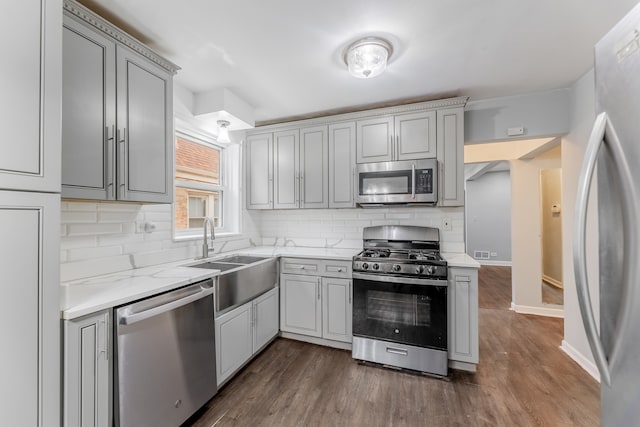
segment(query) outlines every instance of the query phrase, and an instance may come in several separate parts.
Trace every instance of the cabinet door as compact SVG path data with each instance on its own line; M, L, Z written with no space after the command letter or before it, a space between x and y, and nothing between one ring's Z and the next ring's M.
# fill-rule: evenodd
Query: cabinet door
M107 427L111 426L110 377L110 362L112 355L110 345L112 341L110 335L112 329L110 321L110 310L102 312L79 319L64 322L64 407L63 426L68 427Z
M449 273L449 331L448 335L449 359L471 363L478 363L479 354L478 341L478 292L477 269L468 269L450 268Z
M2 353L0 393L0 411L3 426L58 426L60 418L60 371L59 260L60 198L57 194L24 193L12 191L0 191L0 271L2 275L0 282L0 328L5 347Z
M273 141L272 134L249 135L246 142L246 167L247 171L246 178L247 205L247 209L269 209L273 208Z
M220 385L229 377L252 356L252 311L253 303L249 302L215 319L216 336L215 334L216 348L216 360L217 384Z
M414 113L399 115L395 117L396 148L397 152L396 160L405 160L431 158L436 158L436 111L424 111Z
M123 46L116 47L117 92L117 127L116 131L117 149L117 198L121 200L145 202L171 203L173 198L173 156L172 77L168 72Z
M275 288L253 301L254 319L253 346L253 353L255 353L268 343L271 339L277 335L279 331L279 288Z
M453 108L437 111L437 156L440 170L439 175L440 188L439 189L439 206L464 206L464 146L464 112L463 108Z
M300 208L328 208L328 147L327 126L318 126L300 130Z
M355 207L355 193L356 189L355 176L356 152L356 129L355 122L347 122L345 123L333 124L328 126L329 158L329 208L348 208Z
M299 204L299 180L300 176L299 167L299 130L274 132L273 154L274 166L274 194L273 205L274 209L298 208Z
M395 145L393 140L394 136L393 128L394 124L394 117L383 117L364 120L360 120L356 122L357 128L356 136L357 146L357 163L377 162L395 160L395 155L394 151Z
M104 200L115 200L115 182L114 143L116 102L115 43L104 35L90 29L65 15L63 31L62 125L62 197Z
M283 331L318 337L322 336L321 288L320 277L282 274L280 285L280 301L281 311L280 328Z
M323 338L347 342L352 342L352 291L351 280L346 279L328 278L322 278L322 307Z
M60 192L60 106L62 5L60 0L41 1L35 0L25 0L17 2L4 2L0 10L0 51L4 63L0 85L0 122L3 131L0 146L0 188L7 189L54 192Z

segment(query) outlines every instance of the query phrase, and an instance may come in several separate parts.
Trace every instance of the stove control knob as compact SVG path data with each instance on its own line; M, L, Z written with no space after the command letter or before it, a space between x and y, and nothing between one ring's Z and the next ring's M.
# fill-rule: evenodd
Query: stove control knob
M394 264L392 268L394 272L398 272L401 271L402 268L401 265L398 264Z
M376 263L374 263L372 267L374 269L372 270L377 270L379 269L379 265Z
M435 267L431 265L429 266L427 266L427 274L431 275L435 273Z
M362 264L362 268L363 270L367 270L369 266L368 263L364 262Z
M423 273L423 266L419 265L421 266L416 266L415 271L416 274L420 274Z

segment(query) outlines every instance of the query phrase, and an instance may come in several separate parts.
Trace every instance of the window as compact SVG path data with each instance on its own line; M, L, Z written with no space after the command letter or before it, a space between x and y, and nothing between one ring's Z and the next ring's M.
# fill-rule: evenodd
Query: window
M222 165L223 149L213 144L186 134L177 132L175 150L175 199L174 210L175 236L199 236L203 226L205 217L209 217L213 220L215 229L224 228L223 208L225 189L222 177Z

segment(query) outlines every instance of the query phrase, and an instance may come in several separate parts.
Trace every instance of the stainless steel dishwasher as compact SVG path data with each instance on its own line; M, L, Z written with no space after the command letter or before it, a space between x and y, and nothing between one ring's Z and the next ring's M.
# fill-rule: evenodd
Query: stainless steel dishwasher
M217 393L214 326L213 280L209 279L192 285L130 304L116 309L116 339L117 360L115 366L115 392L114 403L116 425L122 427L175 427L180 425Z

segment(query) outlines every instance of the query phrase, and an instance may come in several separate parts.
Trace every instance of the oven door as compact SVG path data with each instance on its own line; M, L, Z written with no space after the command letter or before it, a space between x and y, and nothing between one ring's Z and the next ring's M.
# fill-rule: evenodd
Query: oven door
M353 273L353 335L362 337L442 350L447 350L447 281L409 278L385 275L372 275L364 273Z

